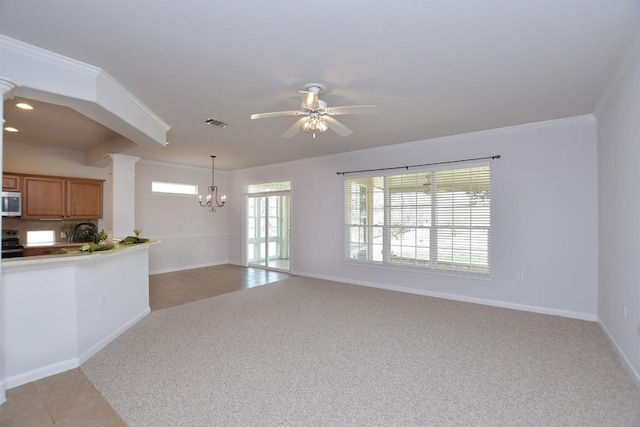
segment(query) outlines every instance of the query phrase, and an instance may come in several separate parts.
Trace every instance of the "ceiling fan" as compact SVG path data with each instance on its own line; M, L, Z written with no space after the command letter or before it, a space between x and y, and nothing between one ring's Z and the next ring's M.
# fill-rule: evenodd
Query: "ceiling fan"
M303 116L286 131L282 136L289 138L294 136L301 130L306 133L312 133L315 139L316 132L322 133L330 129L344 138L354 132L332 116L351 114L364 114L377 113L377 108L373 105L343 106L337 107L328 107L326 103L319 99L319 95L325 91L325 86L319 83L310 83L303 86L303 90L299 91L302 101L300 110L260 113L252 114L250 119L258 119L282 116Z

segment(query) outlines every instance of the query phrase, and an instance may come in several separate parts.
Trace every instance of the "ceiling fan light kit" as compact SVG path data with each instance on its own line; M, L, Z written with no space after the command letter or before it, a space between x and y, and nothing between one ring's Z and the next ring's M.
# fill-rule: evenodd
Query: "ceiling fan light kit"
M301 130L305 133L311 133L315 139L316 133L324 133L329 128L344 138L354 132L333 117L336 115L359 114L366 114L377 113L377 108L373 105L344 106L336 107L329 107L325 101L319 99L319 95L325 91L326 87L319 83L309 83L304 85L301 91L299 91L302 101L300 110L260 113L252 114L250 119L258 119L282 116L303 116L286 131L282 136L289 138L294 136Z
M308 119L303 122L300 128L303 132L307 134L311 132L313 133L313 137L315 138L315 132L324 133L329 128L320 115L316 113L313 113L309 115Z

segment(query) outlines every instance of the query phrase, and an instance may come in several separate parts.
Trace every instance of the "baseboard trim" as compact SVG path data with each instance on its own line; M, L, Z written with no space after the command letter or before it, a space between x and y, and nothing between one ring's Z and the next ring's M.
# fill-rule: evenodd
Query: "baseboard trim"
M606 327L600 318L598 316L597 322L604 334L607 339L610 343L621 360L623 364L635 382L637 387L640 389L640 375L634 368L630 361L626 356L616 341L613 336Z
M150 307L147 308L94 345L77 358L74 358L58 362L13 376L5 378L5 386L7 390L30 382L39 380L46 377L74 369L80 366L99 351L140 320L150 313Z
M147 308L127 322L121 326L113 332L102 339L92 346L79 356L79 365L81 365L89 359L96 354L103 348L114 340L124 332L139 321L146 316L151 312L150 307Z
M167 273L200 268L216 266L220 265L229 264L229 261L218 261L216 262L190 265L168 268L150 270L148 275L153 275Z
M464 296L453 294L416 289L357 280L352 280L339 277L320 275L297 271L291 271L291 274L351 284L361 286L390 290L419 295L472 303L516 310L564 317L595 322L597 319L597 315L588 313L575 312L544 307L519 304L495 300Z
M79 367L79 362L77 358L73 358L42 367L13 376L5 378L6 390L53 375Z

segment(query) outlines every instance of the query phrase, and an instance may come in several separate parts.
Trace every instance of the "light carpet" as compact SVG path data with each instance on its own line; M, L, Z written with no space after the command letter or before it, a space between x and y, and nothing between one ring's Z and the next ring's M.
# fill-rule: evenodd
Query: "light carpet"
M588 426L640 426L640 392L596 323L292 276L287 280L215 297L151 313L83 365L81 369L129 426Z

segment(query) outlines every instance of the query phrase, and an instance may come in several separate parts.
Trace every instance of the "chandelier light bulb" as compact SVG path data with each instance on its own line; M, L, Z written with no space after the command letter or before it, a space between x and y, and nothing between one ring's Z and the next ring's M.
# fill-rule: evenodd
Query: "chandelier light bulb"
M205 203L202 202L202 197L203 196L199 195L199 202L200 206L204 207L209 208L211 212L215 212L216 208L223 207L226 202L226 195L222 196L220 201L218 201L218 189L215 184L214 177L215 179L214 170L214 160L216 156L211 155L212 163L212 179L211 184L208 188L208 192Z

